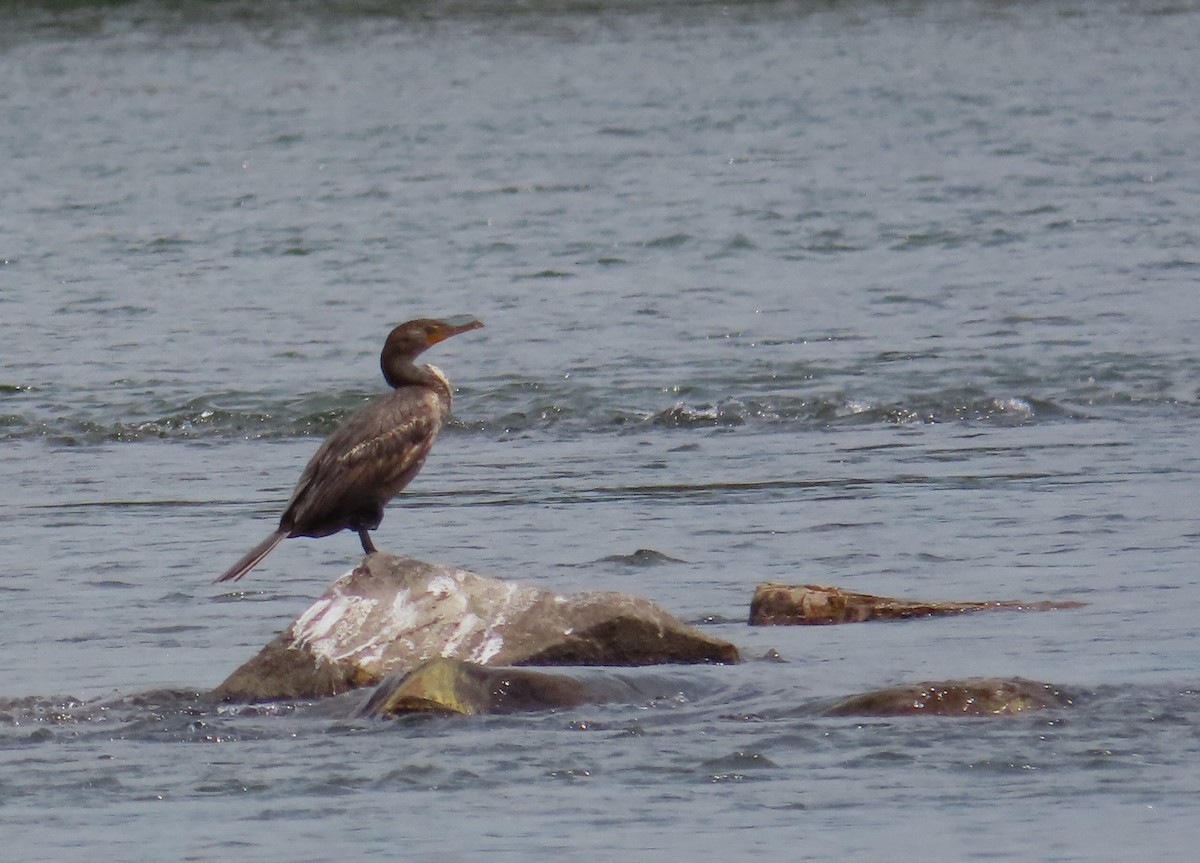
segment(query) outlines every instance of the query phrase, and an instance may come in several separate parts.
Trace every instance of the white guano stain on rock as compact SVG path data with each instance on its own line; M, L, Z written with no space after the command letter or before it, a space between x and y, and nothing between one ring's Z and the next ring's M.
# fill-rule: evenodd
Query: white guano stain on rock
M428 584L428 592L439 599L459 592L463 582L464 573L459 569L450 574L439 575L430 580Z
M381 629L382 637L386 637L390 640L396 638L399 634L411 629L416 625L420 618L419 610L413 600L409 590L404 589L399 591L393 600L385 627Z
M447 657L454 657L463 643L469 638L479 632L483 622L476 614L468 612L462 618L455 627L453 632L447 638L441 650L441 655Z
M294 631L296 647L307 647L319 660L338 661L353 655L363 649L361 634L365 623L378 604L377 600L356 596L337 596L325 601L326 607L323 611L317 610L318 603L310 610L314 615L305 614L307 625L303 626L298 619ZM352 645L349 649L337 649L346 645Z
M498 634L492 634L476 649L468 659L469 661L481 664L486 664L504 648L504 638Z
M420 606L420 597L414 598L410 590L402 588L387 606L381 607L376 620L371 621L371 628L375 633L374 637L362 645L358 652L357 661L360 667L373 670L385 662L387 652L396 641L404 644L411 650L416 646L411 638L403 638L404 634L417 627L424 614Z
M491 616L492 620L491 628L499 629L507 625L514 616L514 611L518 614L528 609L532 601L532 597L518 585L509 583L503 586L501 595Z
M303 612L292 625L292 630L295 638L298 642L308 637L321 636L333 623L332 619L325 628L315 633L310 633L309 628L315 617L323 616L333 603L333 598L320 599Z

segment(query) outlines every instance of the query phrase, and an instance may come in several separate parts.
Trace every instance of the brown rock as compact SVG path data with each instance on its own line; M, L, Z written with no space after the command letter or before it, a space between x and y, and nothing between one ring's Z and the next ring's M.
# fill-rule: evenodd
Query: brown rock
M1073 700L1055 686L1021 678L975 678L956 681L932 682L883 689L851 697L825 711L830 716L871 716L875 717L921 715L977 717L995 715L1011 715L1032 710L1069 706Z
M525 712L617 701L633 702L647 700L635 685L618 679L589 679L511 667L499 668L437 657L409 672L390 676L383 680L362 711L362 715L378 718L407 713L428 713L468 715Z
M590 592L566 595L477 575L466 571L376 552L339 580L280 635L218 687L215 694L225 700L240 701L308 698L334 695L355 687L376 684L389 674L410 670L435 657L446 657L484 665L639 665L738 661L737 647L688 627L647 599L615 592Z
M890 620L1002 609L1030 611L1075 608L1085 604L1071 601L1030 603L1010 600L962 602L917 601L884 597L842 590L834 587L818 585L788 585L777 583L759 584L752 599L749 625L779 625L790 624L813 625L860 622L879 619Z

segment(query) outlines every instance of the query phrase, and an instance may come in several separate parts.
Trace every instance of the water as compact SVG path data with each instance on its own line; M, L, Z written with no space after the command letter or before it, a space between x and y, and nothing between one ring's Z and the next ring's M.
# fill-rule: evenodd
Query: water
M1196 3L464 3L4 4L0 38L0 476L0 591L0 830L14 859L324 860L399 853L410 860L723 858L1115 860L1180 857L1200 841L1195 629L1200 328L1194 55L1200 24ZM467 312L488 325L430 352L457 384L456 420L376 536L381 547L561 590L608 588L640 592L743 647L746 665L672 671L659 700L526 716L375 723L348 719L346 705L288 705L251 715L214 707L201 696L273 636L358 557L354 536L288 541L234 593L209 582L271 527L302 465L337 419L378 389L377 352L389 326L417 314ZM769 578L930 599L1082 599L1083 610L828 628L751 630L741 624L755 583ZM891 684L992 673L1052 681L1075 694L1071 709L996 721L832 719L819 714L829 699ZM621 559L642 547L681 560L641 566Z

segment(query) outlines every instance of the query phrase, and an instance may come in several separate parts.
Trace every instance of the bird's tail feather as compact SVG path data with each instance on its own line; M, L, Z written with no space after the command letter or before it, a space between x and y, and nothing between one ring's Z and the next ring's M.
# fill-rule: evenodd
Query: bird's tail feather
M280 528L268 536L240 559L222 575L216 579L214 583L240 579L259 563L280 542L288 535L288 531Z

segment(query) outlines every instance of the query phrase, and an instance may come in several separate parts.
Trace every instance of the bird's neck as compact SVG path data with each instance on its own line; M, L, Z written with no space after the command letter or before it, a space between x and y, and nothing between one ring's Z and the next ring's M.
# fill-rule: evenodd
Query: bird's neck
M428 364L417 364L409 360L394 363L383 369L384 377L388 385L396 389L406 386L421 386L442 391L449 397L451 390L450 384L444 373L435 366Z

